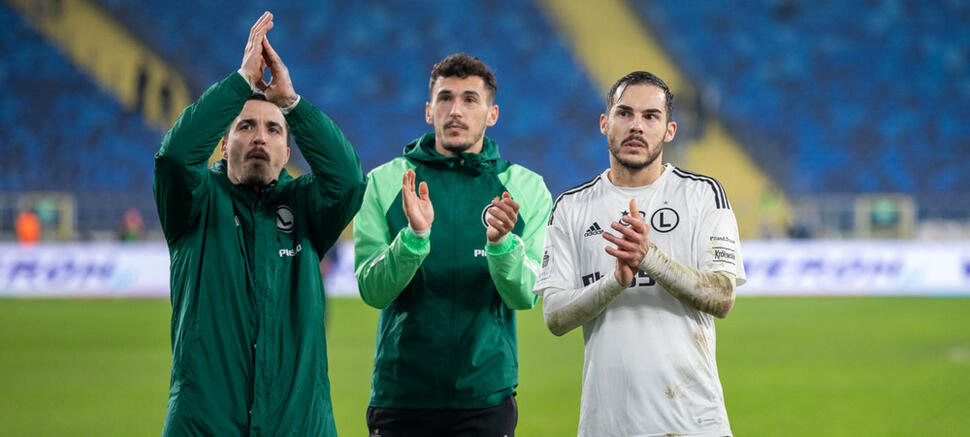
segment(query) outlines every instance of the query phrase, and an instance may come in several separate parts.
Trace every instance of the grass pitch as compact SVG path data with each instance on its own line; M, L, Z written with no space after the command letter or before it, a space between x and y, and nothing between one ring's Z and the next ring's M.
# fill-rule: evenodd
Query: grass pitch
M733 431L739 436L855 436L970 435L970 299L888 298L740 298L730 317L717 323L718 363ZM153 436L160 432L166 406L170 364L169 327L170 308L166 300L46 300L0 299L0 436L90 435L105 436ZM577 422L583 347L579 330L560 338L546 332L539 308L519 313L520 415L517 436L574 436ZM366 435L364 416L368 395L377 313L355 298L330 300L329 353L334 409L341 436Z

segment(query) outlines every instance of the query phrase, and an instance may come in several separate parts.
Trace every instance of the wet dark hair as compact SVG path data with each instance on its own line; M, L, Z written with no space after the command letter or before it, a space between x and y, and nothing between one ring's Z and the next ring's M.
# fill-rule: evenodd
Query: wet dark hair
M665 94L665 113L666 121L671 121L674 101L674 97L668 86L662 79L651 73L643 71L634 71L620 78L611 88L607 96L606 108L607 114L619 98L616 94L622 87L623 91L632 85L646 84L655 86L663 90Z
M488 99L493 102L497 91L497 82L495 77L489 67L482 61L478 58L464 53L456 53L448 56L434 66L430 76L429 87L429 95L432 91L436 80L440 77L454 77L465 78L471 76L477 76L482 78L486 89L489 93Z

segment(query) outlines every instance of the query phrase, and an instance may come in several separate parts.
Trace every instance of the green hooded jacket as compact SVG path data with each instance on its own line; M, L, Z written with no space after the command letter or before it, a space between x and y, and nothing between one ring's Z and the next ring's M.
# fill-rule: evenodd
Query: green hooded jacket
M381 310L377 336L370 407L441 409L469 409L496 406L518 385L516 328L514 310L531 309L538 298L531 293L536 276L552 199L540 175L500 158L496 144L486 136L481 154L463 153L449 158L434 151L434 134L427 134L405 147L403 155L369 172L362 208L356 217L354 229L356 276L363 301ZM409 169L416 171L416 183L427 182L435 214L430 234L422 239L410 231L402 206L401 191L403 173ZM517 224L501 244L487 245L485 216L491 201L507 190L520 207Z
M173 356L169 400L162 436L335 436L328 375L324 318L325 296L318 262L359 208L365 185L357 154L335 124L303 98L285 117L291 132L313 172L294 179L283 169L276 183L258 190L235 186L228 179L224 160L207 170L206 161L231 122L239 114L251 92L250 85L236 72L209 88L197 102L187 107L164 139L155 159L154 193L171 260L172 348Z

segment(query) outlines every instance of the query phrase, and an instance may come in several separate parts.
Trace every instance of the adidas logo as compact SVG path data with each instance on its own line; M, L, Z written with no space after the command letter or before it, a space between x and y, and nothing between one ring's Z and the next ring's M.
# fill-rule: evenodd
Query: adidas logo
M595 235L599 235L603 233L604 231L599 225L597 222L594 222L588 229L585 233L585 237L589 237Z

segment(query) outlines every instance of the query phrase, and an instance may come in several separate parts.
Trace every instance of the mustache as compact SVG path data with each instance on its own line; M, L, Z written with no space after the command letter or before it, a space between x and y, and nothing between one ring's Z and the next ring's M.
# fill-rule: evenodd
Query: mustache
M444 125L445 130L446 129L452 127L458 127L466 129L469 127L467 125L457 120L452 120L448 122Z
M639 142L645 146L645 147L649 147L649 143L648 142L644 137L637 135L631 135L626 138L620 143L621 145L631 141L635 141Z
M252 150L245 155L245 159L256 158L263 159L269 161L269 154L265 150L258 148Z

